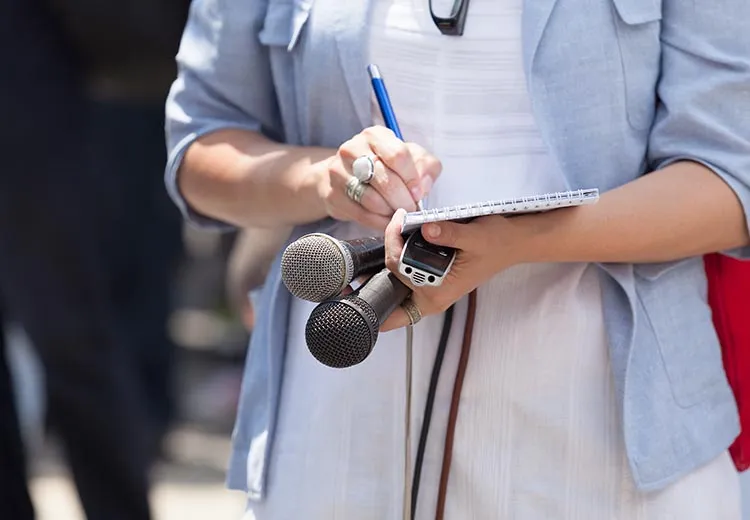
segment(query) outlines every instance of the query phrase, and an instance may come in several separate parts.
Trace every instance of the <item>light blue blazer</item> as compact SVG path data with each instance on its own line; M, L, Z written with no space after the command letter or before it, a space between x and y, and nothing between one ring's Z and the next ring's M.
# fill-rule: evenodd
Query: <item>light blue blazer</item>
M733 189L747 212L750 201L750 0L526 0L523 17L523 44L526 75L534 112L548 147L571 188L593 186L607 191L679 159L690 159L707 165ZM366 71L369 0L194 0L178 57L180 71L167 102L169 162L165 179L173 199L193 222L210 227L222 224L192 212L177 190L175 177L185 150L198 136L227 127L260 131L277 140L293 144L336 147L371 123L370 88ZM739 432L736 406L726 380L706 295L707 287L700 257L662 264L601 264L610 355L627 453L634 480L641 490L659 489L724 452ZM269 453L272 448L282 380L290 295L282 288L277 261L267 280L247 361L228 480L230 487L246 490L251 499L261 499L267 491ZM329 220L296 229L293 238L312 230L336 233L336 224ZM750 248L728 253L746 257Z

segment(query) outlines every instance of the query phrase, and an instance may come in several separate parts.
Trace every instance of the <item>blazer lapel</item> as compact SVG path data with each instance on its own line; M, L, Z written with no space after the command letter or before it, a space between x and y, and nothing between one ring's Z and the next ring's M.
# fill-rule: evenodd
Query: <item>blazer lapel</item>
M524 65L527 83L531 82L533 63L545 29L557 0L524 0L523 6L522 23L522 32L524 61Z
M334 20L334 32L342 70L354 108L363 128L373 125L370 101L370 94L371 90L369 77L366 70L369 43L368 38L369 32L367 19L371 3L370 0L336 0L328 2L333 8L331 13Z

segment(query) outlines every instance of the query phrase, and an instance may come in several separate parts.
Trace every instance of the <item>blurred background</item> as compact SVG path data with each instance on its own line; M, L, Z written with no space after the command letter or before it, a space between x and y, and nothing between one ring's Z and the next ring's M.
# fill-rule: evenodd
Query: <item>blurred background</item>
M247 293L261 283L265 267L248 259L247 237L199 231L186 227L164 189L164 100L176 72L174 59L189 7L189 0L128 0L116 3L93 0L0 0L0 279L0 518L18 520L35 518L42 520L241 519L245 501L243 495L225 490L223 482L247 342L252 332L253 314Z
M164 366L161 376L172 380L168 389L173 408L167 410L169 424L163 435L161 451L151 466L152 485L150 495L154 519L241 519L245 503L243 495L224 488L224 473L230 450L230 440L248 336L242 322L228 306L224 282L228 258L226 242L232 242L232 236L222 237L185 228L179 230L184 246L173 273L170 308L163 326L167 332L167 342L154 348L174 349L169 366ZM13 378L21 428L27 451L31 497L39 520L84 520L85 516L65 459L65 451L55 430L47 427L44 368L27 334L19 324L9 323L5 328L7 354ZM165 396L149 396L160 400Z

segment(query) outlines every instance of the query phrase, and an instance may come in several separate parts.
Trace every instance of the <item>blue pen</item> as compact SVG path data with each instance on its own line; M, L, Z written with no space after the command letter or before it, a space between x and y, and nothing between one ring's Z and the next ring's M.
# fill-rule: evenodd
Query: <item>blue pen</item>
M369 64L367 69L371 79L371 83L383 118L385 123L386 127L393 131L396 136L403 141L404 140L399 127L384 81L378 67L374 64Z
M404 139L399 126L383 79L378 67L374 64L369 64L367 69L371 79L371 83L386 127L393 131L398 138L403 141ZM422 202L418 201L417 205L419 210L423 210Z

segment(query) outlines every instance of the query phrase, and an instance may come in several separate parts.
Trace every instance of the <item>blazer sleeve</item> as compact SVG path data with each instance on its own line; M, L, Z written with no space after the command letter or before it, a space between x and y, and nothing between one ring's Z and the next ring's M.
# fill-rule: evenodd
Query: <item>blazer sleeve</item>
M649 144L649 160L652 167L657 169L679 160L692 160L703 164L711 169L733 189L745 212L746 223L750 222L750 29L750 0L663 0L662 39L662 71L658 86L659 102ZM750 258L750 246L725 253L740 258Z
M177 175L186 150L199 137L221 129L234 128L260 132L278 140L284 135L271 72L268 49L259 42L258 36L261 31L267 8L267 0L193 0L177 56L178 75L171 88L166 103L166 136L168 152L165 180L169 194L189 222L203 227L228 228L229 225L200 214L190 208L178 189Z

